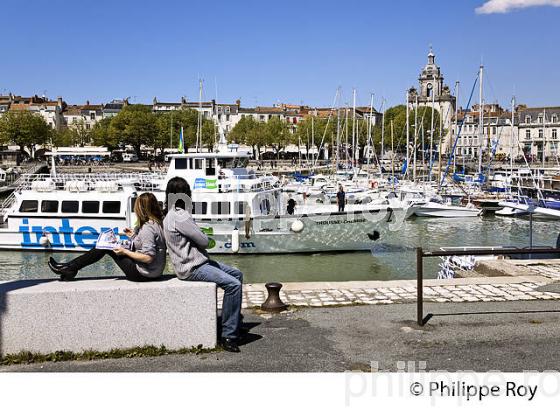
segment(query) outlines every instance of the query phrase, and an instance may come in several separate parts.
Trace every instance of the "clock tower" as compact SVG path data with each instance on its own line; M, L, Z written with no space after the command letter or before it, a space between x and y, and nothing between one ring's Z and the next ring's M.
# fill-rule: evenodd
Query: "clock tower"
M431 47L428 54L427 63L422 70L418 78L419 84L419 90L413 87L409 89L408 93L409 97L408 103L411 110L417 107L431 107L433 102L434 108L438 110L443 122L444 132L444 146L448 143L452 130L453 125L452 121L454 114L456 102L455 96L451 95L450 88L443 83L444 79L440 67L435 64L435 55Z

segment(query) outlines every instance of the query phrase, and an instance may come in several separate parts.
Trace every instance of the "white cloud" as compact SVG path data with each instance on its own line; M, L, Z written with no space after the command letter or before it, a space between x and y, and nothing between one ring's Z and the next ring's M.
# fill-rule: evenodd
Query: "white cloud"
M488 0L481 6L475 9L476 13L479 14L507 13L513 10L539 6L549 6L560 7L560 0Z

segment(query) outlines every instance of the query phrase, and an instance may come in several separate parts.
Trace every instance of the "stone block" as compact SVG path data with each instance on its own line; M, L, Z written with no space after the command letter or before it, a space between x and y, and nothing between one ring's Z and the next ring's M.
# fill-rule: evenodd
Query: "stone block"
M124 349L148 345L163 346L169 349L186 348L201 345L207 348L215 348L217 333L216 300L216 286L211 283L182 281L175 278L141 283L131 282L121 278L105 278L101 279L83 279L70 282L62 282L54 280L20 280L0 283L0 355L30 351L36 353L50 353L56 351L80 352L85 350L106 351L117 348Z

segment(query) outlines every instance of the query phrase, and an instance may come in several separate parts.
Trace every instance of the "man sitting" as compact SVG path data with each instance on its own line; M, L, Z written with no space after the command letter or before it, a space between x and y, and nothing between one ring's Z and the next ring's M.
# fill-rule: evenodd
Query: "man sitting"
M213 282L224 290L224 296L222 310L222 330L220 343L225 350L232 352L239 352L238 341L241 322L242 288L243 274L237 269L210 259L206 250L209 244L209 239L194 222L191 213L192 206L190 185L183 178L175 177L168 181L166 192L166 214L163 225L165 237L170 258L175 272L178 278L183 280Z

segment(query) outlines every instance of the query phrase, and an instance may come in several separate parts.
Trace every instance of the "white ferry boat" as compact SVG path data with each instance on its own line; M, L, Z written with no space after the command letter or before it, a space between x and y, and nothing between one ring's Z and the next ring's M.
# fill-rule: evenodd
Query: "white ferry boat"
M277 177L257 174L246 167L250 154L234 151L230 152L176 154L170 156L170 165L166 174L149 173L133 174L77 174L25 175L20 184L1 206L0 249L72 251L83 251L92 248L100 232L111 229L122 236L124 227L135 225L136 219L133 211L135 198L143 192L152 191L161 202L165 202L165 189L168 179L177 176L185 178L193 190L193 217L211 239L209 253L232 253L251 254L370 250L376 241L382 241L391 231L391 224L400 221L399 214L402 210L388 204L372 204L342 212L330 212L318 205L290 216L286 212L287 194L283 194Z

